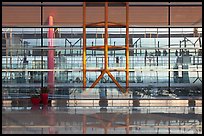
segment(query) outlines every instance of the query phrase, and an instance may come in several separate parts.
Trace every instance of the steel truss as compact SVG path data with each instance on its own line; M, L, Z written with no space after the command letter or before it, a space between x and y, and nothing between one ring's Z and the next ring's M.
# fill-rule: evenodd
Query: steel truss
M101 73L98 77L93 83L90 88L94 88L100 80L101 79L102 79L105 73L107 73L109 77L110 77L120 90L122 92L126 94L128 93L129 83L129 2L125 2L126 10L126 24L120 24L108 21L108 2L105 2L105 14L104 18L105 20L104 22L100 22L88 24L86 24L86 9L87 3L85 2L83 2L83 88L86 88L86 70L87 72L86 65L86 51L87 49L92 50L104 50L104 59L105 57L104 67L105 68L101 69ZM126 72L126 89L123 88L117 81L111 73L109 68L108 67L108 49L117 50L125 49L126 55L126 68L122 70ZM101 26L105 27L104 46L87 47L86 46L86 27L101 27ZM108 29L109 25L111 27L126 27L126 45L124 46L109 46L108 43ZM122 71L120 70L116 69L114 71ZM97 70L90 70L93 71L99 71Z

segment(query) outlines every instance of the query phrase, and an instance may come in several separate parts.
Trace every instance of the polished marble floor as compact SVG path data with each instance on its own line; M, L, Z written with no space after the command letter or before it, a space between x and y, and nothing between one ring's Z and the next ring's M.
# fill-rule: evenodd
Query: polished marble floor
M45 106L41 105L34 106L32 105L22 104L14 105L4 104L2 107L2 133L5 134L202 134L202 106L200 105L194 107L185 105L178 106L179 104L175 106L170 104L161 106L159 105L153 105L125 106L121 105L117 106L84 106L80 105L76 106L71 106L59 104L53 104Z

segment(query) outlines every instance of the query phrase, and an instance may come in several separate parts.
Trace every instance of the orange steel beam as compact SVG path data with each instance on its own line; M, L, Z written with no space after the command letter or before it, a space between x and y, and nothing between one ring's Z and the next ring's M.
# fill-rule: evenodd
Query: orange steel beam
M87 87L86 86L86 4L87 3L83 2L83 88Z
M126 2L126 94L128 92L129 84L129 4L130 3Z
M121 92L125 93L123 90L122 86L121 86L113 76L108 70L107 73L109 77L110 77L120 90Z
M122 87L120 85L115 79L112 75L108 70L108 2L105 2L105 37L104 41L105 47L104 48L105 62L105 71L114 82L120 89L123 93Z
M108 19L108 4L109 3L105 2L105 30L104 45L104 56L105 60L104 67L105 68L99 76L91 86L91 88L95 87L95 86L103 76L108 68L108 30L107 32L108 26L108 21L107 23Z
M103 75L106 73L104 69L101 74L99 76L91 86L90 88L94 88L95 86L103 76Z
M104 59L105 57L104 69L103 69L101 74L99 76L91 86L90 88L94 88L95 86L103 76L106 72L108 75L113 81L121 91L121 92L126 93L127 91L127 89L126 90L126 92L124 92L122 86L121 86L110 72L108 69L108 2L105 2L105 29L104 46ZM127 26L128 24L128 13L126 13L126 42L126 48L125 46L126 50L126 88L127 88L128 88L129 80L129 26ZM126 5L126 10L127 8L126 12L130 10L127 7L130 5ZM102 49L101 45L100 47L94 47L98 49ZM91 49L93 49L92 47Z
M104 63L105 67L104 65L106 71L108 68L108 2L105 2L105 31L104 46L104 50L105 64Z
M92 26L97 27L101 27L105 26L105 22L103 21L101 22L92 23L85 25L88 27L94 27ZM125 25L120 23L110 22L108 20L108 26L113 27L125 27Z
M108 46L108 50L122 50L126 49L126 46ZM104 46L89 46L91 47L86 47L87 50L104 50Z

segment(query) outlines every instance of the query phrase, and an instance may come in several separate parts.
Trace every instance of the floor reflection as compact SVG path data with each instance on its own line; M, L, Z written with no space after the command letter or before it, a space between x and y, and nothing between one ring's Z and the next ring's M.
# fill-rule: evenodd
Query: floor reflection
M30 107L2 107L2 133L5 134L13 133L18 134L85 134L202 134L202 107L135 107L108 107L104 106L98 107L62 107L40 106L34 106Z

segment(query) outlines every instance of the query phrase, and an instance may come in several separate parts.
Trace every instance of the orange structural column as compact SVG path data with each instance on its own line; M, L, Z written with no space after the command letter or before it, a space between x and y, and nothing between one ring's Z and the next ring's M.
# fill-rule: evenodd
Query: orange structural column
M54 32L54 28L49 28L48 35L48 71L49 69L48 74L48 86L50 89L50 93L53 93L54 89L54 81L55 83L54 78L54 51L53 44ZM53 26L53 17L51 16L49 16L49 26Z
M89 24L86 25L85 22L86 21L85 16L85 3L84 1L83 10L83 37L84 41L83 52L83 78L85 78L83 81L83 86L87 85L86 84L86 63L85 58L86 56L85 51L86 49L95 50L104 50L104 66L102 70L101 68L101 73L98 77L93 83L90 88L94 88L97 84L101 80L105 73L108 74L108 75L120 90L121 92L126 93L128 92L129 84L129 21L129 6L127 1L126 5L126 25L122 25L122 26L126 26L126 46L112 46L108 45L108 27L113 24L117 24L118 26L118 23L113 23L108 21L108 2L105 2L104 25L105 29L104 42L104 46L87 47L85 46L86 44L85 40L86 38L85 34L86 32L86 26L102 26L100 25L104 22L101 22ZM116 50L121 49L125 49L126 53L126 70L125 68L126 74L126 90L125 92L122 86L121 86L111 73L110 71L114 71L111 69L109 69L108 58L108 51L109 49L113 49ZM116 71L121 71L117 69ZM97 71L99 70L95 70L93 71Z
M104 66L106 72L108 69L108 2L105 2L105 31L104 46L104 55L105 61Z
M114 77L110 72L108 64L108 47L109 49L108 42L108 28L109 24L108 19L108 2L105 2L105 6L104 21L105 19L104 23L105 29L104 44L103 48L100 46L95 47L95 49L104 49L104 57L105 59L104 64L104 68L102 70L100 75L99 76L94 82L91 86L91 88L94 88L96 84L97 84L104 75L106 72L108 75L113 81L116 85L121 91L122 92L124 92L122 86L120 86L120 85Z
M83 88L87 87L86 86L86 4L87 3L83 2Z
M130 3L126 2L126 92L128 92L129 84L129 4Z

